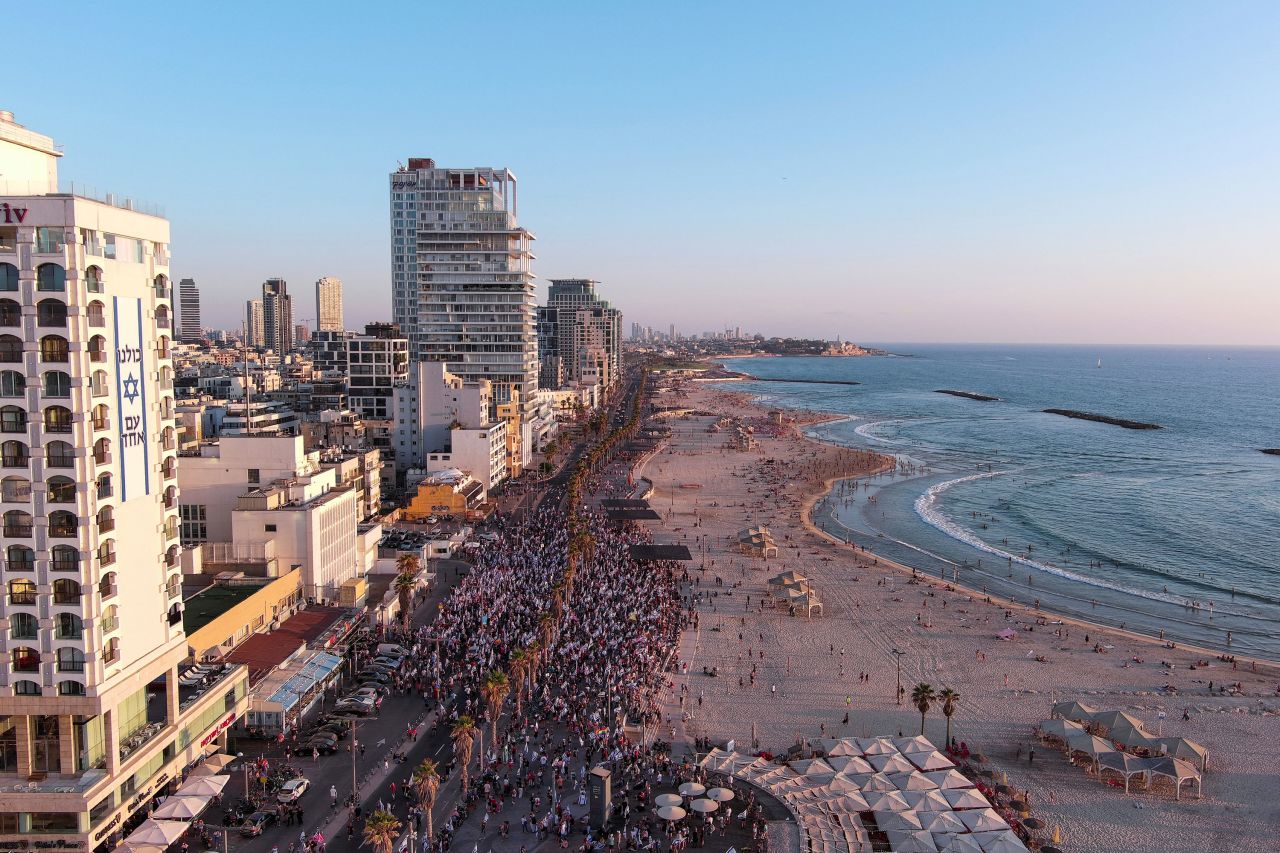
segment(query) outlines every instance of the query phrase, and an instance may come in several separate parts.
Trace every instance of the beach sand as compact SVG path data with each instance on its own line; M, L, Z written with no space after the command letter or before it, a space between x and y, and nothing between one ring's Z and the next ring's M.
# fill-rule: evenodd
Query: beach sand
M669 709L678 737L736 738L739 748L749 748L753 730L763 750L783 751L804 737L886 734L918 734L921 716L909 703L910 688L920 681L957 690L962 698L952 723L953 737L986 754L1014 788L1028 792L1034 816L1062 829L1062 848L1073 851L1273 851L1279 849L1280 791L1280 674L1266 666L1258 674L1209 658L1211 667L1190 668L1207 655L1125 633L1076 622L1020 630L1013 642L997 639L998 631L1056 617L1016 605L990 604L961 590L950 592L936 579L915 585L902 567L868 565L876 557L828 539L806 523L806 510L837 476L893 476L883 472L887 458L804 439L799 429L822 416L788 411L798 421L769 435L759 428L753 450L729 449L727 431L707 432L716 417L670 417L671 440L638 471L655 483L651 504L665 519L651 525L660 540L684 541L696 556L689 573L719 595L701 607L700 625L681 639L692 711L686 725L674 700ZM1201 800L1185 787L1182 802L1175 802L1170 782L1127 796L1033 739L1032 727L1063 699L1078 699L1101 710L1126 710L1143 720L1149 731L1196 740L1210 750ZM809 577L827 611L811 620L757 607L769 577L790 568ZM681 406L743 418L761 428L771 421L745 394L696 382L681 398ZM767 561L736 552L737 532L761 523L770 528L781 552ZM1208 696L1207 682L1243 682L1241 697ZM946 723L936 706L926 719L926 734L941 745ZM901 680L909 696L897 707L894 648L901 651ZM1175 697L1160 692L1167 682L1180 689ZM719 677L703 676L703 667L719 667ZM1100 642L1113 647L1102 655L1092 650ZM1025 757L1036 746L1034 765Z

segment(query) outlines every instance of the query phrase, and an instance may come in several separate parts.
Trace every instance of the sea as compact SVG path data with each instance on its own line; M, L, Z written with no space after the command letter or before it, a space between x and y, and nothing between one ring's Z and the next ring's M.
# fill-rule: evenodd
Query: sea
M815 521L836 535L925 573L1063 614L1239 656L1280 660L1280 457L1259 452L1280 445L1280 348L1122 347L875 344L891 355L863 357L763 357L725 360L726 367L762 379L731 384L771 406L835 413L841 418L810 429L814 438L893 455L900 461L894 474L839 485L815 509ZM1045 413L1046 408L1060 408L1161 425L1159 430L1137 430ZM987 403L937 392L944 388L1000 398Z

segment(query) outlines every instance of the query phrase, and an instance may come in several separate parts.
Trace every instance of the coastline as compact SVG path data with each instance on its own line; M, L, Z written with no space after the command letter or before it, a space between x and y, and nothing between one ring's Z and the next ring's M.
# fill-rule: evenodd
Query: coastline
M1032 609L928 577L851 547L817 529L810 516L816 503L844 479L885 476L897 460L887 454L844 447L803 433L806 428L849 416L788 410L800 417L775 437L763 432L754 451L732 449L707 429L717 415L667 421L675 429L667 445L638 469L656 485L653 506L664 515L663 534L688 545L696 556L688 570L710 598L699 603L700 624L682 639L682 658L690 668L675 679L698 704L686 723L670 705L671 722L687 740L697 736L748 743L756 735L765 749L784 749L800 737L916 733L922 721L909 703L895 704L895 650L901 650L902 684L908 689L919 680L957 689L964 699L953 723L955 736L981 749L1015 786L1033 796L1038 816L1067 830L1065 849L1087 851L1134 850L1268 849L1267 831L1280 817L1267 783L1280 759L1280 699L1266 663L1255 673L1188 646L1166 649L1154 638ZM1169 793L1138 791L1127 797L1045 748L1033 767L1018 761L1053 701L1075 698L1104 710L1126 710L1155 732L1197 739L1213 752L1202 799L1175 802ZM827 612L810 620L755 605L769 594L764 579L789 568L810 576ZM688 408L764 423L773 423L753 395L714 383L686 383ZM757 523L771 527L780 550L777 559L744 558L734 545L737 531ZM1206 683L1242 682L1241 696L1209 694ZM926 718L926 733L941 742L944 722L935 708ZM824 467L841 459L861 461L859 471ZM1011 643L995 638L1005 626L1019 630ZM718 667L720 678L702 676L701 667ZM1133 810L1138 804L1149 811L1136 823ZM696 481L702 489L679 488Z

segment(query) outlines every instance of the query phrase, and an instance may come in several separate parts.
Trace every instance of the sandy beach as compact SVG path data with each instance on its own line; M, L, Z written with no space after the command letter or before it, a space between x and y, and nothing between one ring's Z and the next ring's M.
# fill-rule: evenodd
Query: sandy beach
M686 543L696 557L690 569L701 589L718 593L703 605L700 625L681 639L693 712L686 724L673 712L678 736L736 740L743 749L754 733L763 749L784 750L803 736L919 733L921 716L908 702L896 705L895 649L901 652L901 682L908 692L920 680L963 696L952 722L952 737L984 752L1015 788L1027 792L1035 816L1062 829L1062 849L1074 851L1276 851L1280 808L1274 795L1280 776L1280 673L1270 666L1234 668L1201 650L1169 649L1155 640L1073 621L949 589L936 579L911 584L910 572L827 537L806 522L807 508L841 477L892 477L892 459L808 440L800 431L822 416L788 411L793 421L778 428L748 396L719 385L694 383L679 404L716 415L671 417L669 443L640 468L655 485L650 504L664 516L658 537ZM1066 699L1134 714L1154 733L1191 738L1210 750L1201 800L1185 791L1179 803L1167 782L1127 796L1033 739L1032 726L1048 717L1051 703ZM791 568L809 577L827 612L810 620L760 606L769 577ZM738 531L761 523L771 529L780 553L767 561L738 553ZM757 426L754 448L730 449L726 431L708 432L720 415L731 415ZM926 734L942 744L946 723L937 707L926 718ZM1208 683L1241 683L1240 696L1209 695ZM1018 632L1011 642L996 637L1006 627ZM703 667L718 669L718 677L703 676Z

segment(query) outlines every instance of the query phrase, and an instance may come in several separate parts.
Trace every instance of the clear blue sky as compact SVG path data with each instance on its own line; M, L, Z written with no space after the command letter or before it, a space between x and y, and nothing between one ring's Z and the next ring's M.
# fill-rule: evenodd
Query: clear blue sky
M389 316L386 174L408 156L429 156L448 166L509 166L519 175L522 223L537 235L538 277L594 276L629 321L693 331L735 325L768 333L905 341L1280 343L1280 3L597 3L174 3L72 4L55 12L35 2L6 7L0 108L65 145L62 176L163 204L172 222L174 274L198 279L209 325L238 325L242 305L269 275L288 278L300 317L314 314L314 279L335 274L345 280L348 325Z

